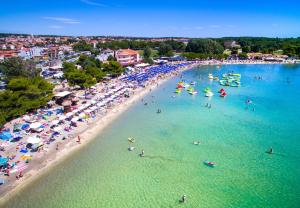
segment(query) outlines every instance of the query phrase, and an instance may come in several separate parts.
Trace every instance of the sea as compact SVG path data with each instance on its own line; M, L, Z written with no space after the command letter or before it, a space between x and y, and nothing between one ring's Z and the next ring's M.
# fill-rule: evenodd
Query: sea
M50 208L54 207L65 208L101 207L106 208L171 208L175 207L216 208L240 207L285 208L300 208L300 65L271 65L240 65L202 66L185 71L179 76L172 78L148 94L124 113L102 132L87 146L58 165L44 176L38 179L10 200L4 207L27 208ZM219 77L228 72L241 73L241 87L228 87L220 86L218 81L208 79L209 73ZM191 96L184 88L180 94L174 94L177 83L182 80L186 83L196 82L195 89L199 93ZM215 95L208 98L203 91L208 86ZM218 92L222 87L227 93L226 97L220 97ZM204 161L214 162L215 167L207 166ZM182 195L186 195L186 203L181 203ZM134 138L134 143L129 143L128 138ZM274 154L267 154L271 147ZM128 150L130 146L135 147L133 151ZM144 157L139 156L144 149ZM162 113L156 113L159 108ZM195 146L194 141L200 142Z

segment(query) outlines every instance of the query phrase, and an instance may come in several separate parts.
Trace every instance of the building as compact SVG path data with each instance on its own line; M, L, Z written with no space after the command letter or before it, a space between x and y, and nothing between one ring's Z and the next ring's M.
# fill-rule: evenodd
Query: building
M6 58L8 58L17 57L18 55L17 51L15 50L0 50L0 59L3 60Z
M108 49L104 51L96 57L98 59L103 62L103 61L107 61L107 60L109 56L113 56L114 58L114 52L115 51Z
M39 47L32 47L30 50L30 57L34 58L35 57L41 57L42 56L43 48Z
M139 62L140 60L139 53L136 51L129 49L121 49L116 52L116 58L119 63L123 66L133 65Z
M224 44L225 47L228 48L239 47L241 46L237 44L236 41L225 41Z

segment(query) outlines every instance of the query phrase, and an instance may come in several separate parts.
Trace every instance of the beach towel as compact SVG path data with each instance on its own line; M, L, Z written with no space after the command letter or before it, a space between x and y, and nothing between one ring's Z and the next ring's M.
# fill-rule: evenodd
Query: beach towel
M28 151L29 150L23 149L19 152L23 153L27 153Z

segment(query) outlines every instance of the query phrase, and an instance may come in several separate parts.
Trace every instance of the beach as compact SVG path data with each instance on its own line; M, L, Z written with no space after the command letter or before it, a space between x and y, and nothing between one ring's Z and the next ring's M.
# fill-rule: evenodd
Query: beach
M178 75L178 73L173 73L150 84L144 88L140 88L136 89L130 98L125 100L125 102L120 105L115 106L111 109L109 109L107 114L91 123L87 130L79 134L81 138L80 144L77 143L75 138L68 141L60 146L60 150L57 151L53 150L48 155L46 160L41 163L35 163L27 173L26 171L25 177L19 180L17 180L9 186L0 190L2 191L1 204L4 205L6 201L15 196L19 192L25 188L32 182L60 164L63 161L71 156L76 152L87 146L92 141L104 130L115 121L118 117L132 106L136 104L151 91L162 85L173 77ZM219 65L221 63L215 63L215 65ZM183 70L179 71L183 73ZM203 65L202 63L199 65Z
M167 77L161 78L157 78L153 83L153 81L143 88L139 88L133 91L131 97L127 99L120 105L115 106L111 109L102 117L98 118L89 125L89 127L82 132L76 134L75 138L71 139L59 147L58 152L54 149L47 153L46 159L36 162L35 160L34 163L26 174L24 178L17 180L13 181L9 186L3 187L0 192L1 197L0 202L0 206L4 204L8 200L27 186L33 181L42 176L53 168L58 164L69 157L76 152L83 148L87 145L110 124L121 114L124 112L134 104L139 101L148 93L158 87L172 77L178 75L177 73L170 73ZM79 136L81 139L80 144L75 140ZM191 66L183 69L186 70L192 68L198 64ZM180 70L181 73L184 70Z

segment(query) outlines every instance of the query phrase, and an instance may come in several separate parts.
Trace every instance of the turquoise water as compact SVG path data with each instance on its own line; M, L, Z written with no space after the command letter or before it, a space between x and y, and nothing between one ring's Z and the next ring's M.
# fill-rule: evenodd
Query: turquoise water
M299 207L300 201L300 105L300 66L262 65L238 65L234 66L224 66L219 69L214 66L197 68L183 73L183 78L188 81L197 81L196 89L200 92L193 97L185 92L172 99L173 91L180 78L174 78L144 98L149 103L146 107L141 101L126 112L87 147L80 152L61 164L44 177L40 179L10 201L5 207L39 208L44 207L103 207L116 208L143 207L147 208L172 207ZM217 92L220 88L216 81L210 82L207 77L208 73L219 75L231 70L242 74L242 88L227 88L228 95L225 99L218 97ZM136 138L137 151L128 152L128 137ZM212 99L205 98L202 90L209 85L216 94ZM216 167L211 168L202 164L207 159L216 162ZM184 193L188 196L188 202L184 205L177 202ZM254 102L246 111L245 100L249 98ZM269 155L264 152L272 145L275 154ZM145 157L141 159L138 155L141 149L145 149ZM195 140L201 141L201 145L197 146L191 143ZM253 76L261 76L264 80L256 80ZM211 103L211 110L205 107L206 103ZM162 114L155 114L158 108L162 109Z

